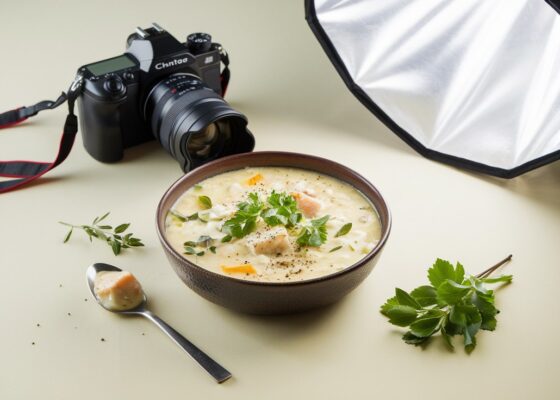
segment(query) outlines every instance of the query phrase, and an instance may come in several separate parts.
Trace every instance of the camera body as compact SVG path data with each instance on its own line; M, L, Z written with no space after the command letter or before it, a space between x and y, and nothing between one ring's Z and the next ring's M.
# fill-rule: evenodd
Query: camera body
M124 149L157 138L154 133L155 126L151 124L147 112L150 94L158 83L165 79L172 80L177 76L199 78L193 81L183 81L181 86L167 86L171 96L178 90L193 90L204 91L204 97L222 97L220 68L222 51L220 44L212 42L210 35L203 33L195 33L188 36L186 42L180 42L157 24L153 24L149 29L139 29L128 37L126 52L119 56L82 66L77 72L83 77L82 92L78 99L79 117L84 146L91 156L100 162L116 162L122 158ZM189 161L183 161L183 169L189 170Z

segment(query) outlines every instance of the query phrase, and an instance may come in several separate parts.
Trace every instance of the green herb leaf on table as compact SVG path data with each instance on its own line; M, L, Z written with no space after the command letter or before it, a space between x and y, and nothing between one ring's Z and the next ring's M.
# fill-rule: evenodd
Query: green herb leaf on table
M94 238L106 242L111 248L115 255L119 255L123 249L134 247L140 247L144 246L140 238L133 237L133 233L129 233L123 236L121 234L125 232L129 227L131 223L126 223L120 224L113 230L112 226L107 224L101 225L99 224L111 214L109 212L99 217L95 217L91 225L75 225L64 222L58 222L61 224L70 227L70 228L64 239L64 243L67 243L70 239L74 229L79 229L85 232L91 243Z
M352 223L348 223L344 225L343 225L335 235L334 237L338 237L343 236L350 232L350 231L352 227Z
M416 300L420 305L424 306L428 306L437 304L437 291L433 286L425 285L426 286L421 286L415 289L410 293L412 298Z
M300 246L307 246L318 247L325 243L327 239L327 235L326 224L331 216L327 215L321 218L311 220L309 224L305 225L300 232L296 241Z
M403 340L409 344L419 345L425 343L430 337L439 332L449 347L453 348L451 337L457 335L463 335L464 348L469 354L476 346L476 335L481 329L491 331L495 329L497 323L496 316L499 312L495 306L494 291L487 288L486 284L504 283L508 285L512 280L512 275L504 275L494 278L488 278L496 269L511 259L511 255L488 270L478 275L465 277L464 267L459 263L454 266L446 260L437 259L428 272L428 279L433 286L428 285L420 286L409 293L399 288L395 288L395 296L388 299L381 307L380 312L385 316L389 318L389 322L395 325L410 328L403 336Z

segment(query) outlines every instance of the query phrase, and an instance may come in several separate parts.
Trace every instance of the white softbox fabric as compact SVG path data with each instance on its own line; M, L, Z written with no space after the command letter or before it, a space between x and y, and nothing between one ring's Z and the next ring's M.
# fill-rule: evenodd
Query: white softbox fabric
M399 136L424 156L458 166L506 178L515 176L560 158L560 18L554 0L477 0L306 0L306 16L310 26L339 73L355 96Z

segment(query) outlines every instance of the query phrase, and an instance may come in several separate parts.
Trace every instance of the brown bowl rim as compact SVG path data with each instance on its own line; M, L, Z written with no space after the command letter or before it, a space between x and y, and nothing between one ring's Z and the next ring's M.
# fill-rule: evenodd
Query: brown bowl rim
M321 157L302 153L279 151L256 151L247 153L242 153L224 157L210 162L187 173L175 181L165 192L159 202L156 212L156 228L159 240L168 252L180 261L195 269L216 279L222 279L236 284L275 287L288 287L315 284L348 274L371 261L384 247L392 227L392 218L390 210L380 191L366 178L352 169L340 163ZM247 159L249 160L256 155L283 156L296 160L303 158L323 163L327 166L335 166L345 170L359 180L378 195L382 205L387 212L387 222L385 227L382 223L382 235L375 247L361 259L343 270L319 277L307 280L288 282L264 282L240 279L220 274L201 267L185 258L174 249L168 242L163 233L160 224L160 217L163 212L163 204L179 185L193 174L230 160ZM353 186L349 182L333 176L326 172L313 170L320 173L342 181ZM251 167L250 163L228 171ZM295 165L290 168L312 170ZM222 171L220 173L203 177L206 179L227 171ZM372 199L360 190L369 201L373 203ZM161 218L163 225L166 218ZM375 205L378 216L380 214ZM272 163L269 167L275 167ZM278 167L286 167L279 164Z

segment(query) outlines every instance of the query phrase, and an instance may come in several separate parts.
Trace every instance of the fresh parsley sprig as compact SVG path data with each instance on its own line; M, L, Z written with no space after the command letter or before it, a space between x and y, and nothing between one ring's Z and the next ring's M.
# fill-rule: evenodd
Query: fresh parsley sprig
M381 307L381 313L389 318L389 322L395 325L410 328L403 336L405 343L417 345L424 343L432 336L439 331L449 347L454 348L450 337L463 334L465 350L470 353L476 346L476 335L479 329L493 331L497 323L496 316L500 311L495 307L494 291L486 288L485 284L502 283L510 283L513 275L504 275L494 278L488 278L497 268L511 260L511 255L499 263L476 276L466 276L463 266L458 262L455 267L448 261L438 259L428 271L428 279L432 285L421 286L408 293L400 288L396 288L394 297L390 298Z
M249 193L248 200L238 204L238 210L233 217L227 220L223 225L221 229L226 235L220 240L223 242L228 242L235 238L241 238L252 232L256 227L259 217L263 219L267 225L272 226L282 225L291 228L298 226L302 223L303 219L302 213L298 209L296 199L291 195L280 191L280 193L273 191L267 199L267 204L264 204L260 199L257 193ZM327 239L327 233L326 224L330 217L327 215L320 218L314 219L302 226L296 241L300 246L311 246L318 247L325 243ZM351 224L348 224L343 227L342 232L339 236L346 234L351 228Z
M291 195L283 192L279 193L273 190L267 199L268 207L261 212L261 216L268 225L271 226L283 225L290 228L298 224L302 219L302 213L298 211L297 202L295 198Z
M110 212L94 219L91 225L75 225L59 221L60 224L71 227L65 237L63 242L67 243L70 239L74 229L79 229L84 231L87 235L90 241L94 238L104 241L111 247L114 254L119 255L123 249L134 247L142 247L144 245L139 238L133 237L133 233L122 234L129 228L130 223L124 223L119 225L114 228L110 225L102 225L101 222L103 221L109 216Z
M327 233L326 224L331 216L327 215L320 218L311 220L308 224L303 226L300 232L296 241L300 246L307 246L318 247L325 243L327 239Z
M221 229L226 235L221 241L228 241L232 238L241 238L252 232L256 227L258 218L261 212L264 208L264 204L260 199L257 193L252 192L248 194L248 200L238 204L238 209L232 218L228 219L223 225Z

